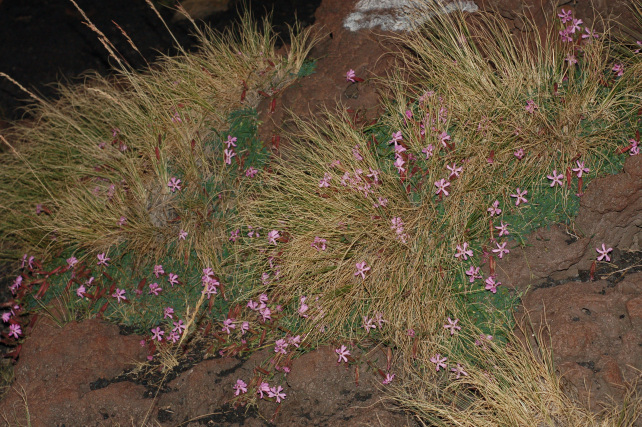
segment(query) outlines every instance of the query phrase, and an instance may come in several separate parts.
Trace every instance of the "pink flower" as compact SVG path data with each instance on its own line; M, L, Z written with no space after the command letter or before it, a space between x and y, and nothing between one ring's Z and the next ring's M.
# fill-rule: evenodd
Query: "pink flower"
M159 285L158 283L153 283L149 285L150 291L149 289L149 294L152 295L152 294L156 296L162 291L162 289Z
M491 217L495 215L500 215L502 211L498 206L499 206L499 201L497 200L495 200L491 207L490 206L487 210L490 214Z
M574 55L570 54L566 56L565 61L568 62L569 65L573 65L578 63L577 59Z
M97 255L98 262L97 265L99 266L103 265L107 267L108 266L108 262L111 259L106 256L106 253L102 253Z
M247 305L247 307L254 311L258 310L258 303L253 301L254 300L250 300Z
M552 173L552 175L547 175L547 178L552 181L550 185L550 187L554 187L557 183L559 186L563 186L562 180L564 176L560 172L559 176L555 168Z
M310 245L318 251L325 251L326 249L326 245L327 241L326 239L315 236L314 242Z
M249 322L245 321L243 322L242 323L240 329L242 335L244 335L248 330L249 332Z
M567 42L569 43L573 41L573 39L570 34L571 34L568 29L568 28L563 29L565 30L560 30L559 33L562 42Z
M287 350L288 344L285 339L280 339L275 342L275 346L274 351L276 353L287 354Z
M223 322L223 326L221 330L221 331L225 332L229 335L231 333L231 329L235 329L236 325L232 322L234 322L234 319L228 318Z
M230 232L230 236L228 240L234 242L240 237L240 229L236 229L236 230Z
M245 172L245 176L250 178L254 178L258 172L258 170L252 167L249 167Z
M397 131L392 134L392 138L389 142L388 140L388 144L394 144L395 148L397 146L399 142L403 140L402 131Z
M236 156L236 153L232 150L224 149L224 163L231 165L231 161L234 156Z
M277 238L278 240L281 236L277 230L273 230L268 233L268 239L269 243L276 245L277 243Z
M230 135L228 135L227 140L228 141L224 141L224 144L226 144L228 150L232 146L236 147L237 146L235 143L237 140L237 138Z
M173 331L168 335L167 339L173 343L175 343L180 339L180 335Z
M516 204L514 205L518 206L521 203L527 203L528 201L524 196L528 193L526 190L522 191L520 191L520 187L516 189L516 194L511 194L510 197L516 198Z
M457 252L455 255L455 259L456 258L462 257L464 260L468 260L468 257L472 257L473 255L473 251L467 247L469 246L467 242L464 242L462 247L459 245L456 246Z
M354 70L352 69L350 69L346 74L346 81L351 81L349 82L355 83L356 82L355 77L356 79L356 74Z
M152 334L153 332L152 340L158 340L159 342L163 340L162 336L166 333L159 327L157 327L151 330Z
M247 393L247 385L243 380L239 379L237 379L236 384L232 387L235 391L235 395L237 396L242 393L244 394Z
M642 48L642 41L638 41L640 40L636 41L636 44L641 47L637 49L633 52L635 53L636 53L636 54L641 52Z
M367 266L365 261L363 261L356 264L357 271L354 273L354 277L355 276L361 275L362 279L365 279L365 273L371 269L371 267Z
M439 138L442 145L446 148L447 146L447 141L449 141L451 140L451 136L445 131L444 131L440 133Z
M282 399L286 399L286 395L287 394L283 393L283 388L280 386L276 387L272 387L268 392L268 396L276 398L277 403L280 403Z
M185 329L186 329L186 325L184 324L182 320L179 319L178 322L173 322L174 328L171 330L174 332L178 332L176 333L182 334Z
M363 321L362 327L365 329L366 333L369 333L370 329L376 329L376 325L373 324L373 319L366 316L364 316L362 317Z
M562 8L560 13L557 15L560 19L562 23L566 23L571 21L573 19L572 16L572 11L570 10L566 11Z
M319 187L321 188L328 187L330 186L329 181L330 181L332 177L329 173L325 173L323 179L319 181Z
M436 195L438 195L442 194L448 197L449 193L447 190L447 187L450 186L450 182L446 181L445 179L441 179L441 180L435 182L434 184L437 188Z
M177 275L173 273L169 273L168 280L168 281L172 286L172 287L176 284L178 284L178 277Z
M2 320L4 323L8 323L10 320L12 316L12 313L10 312L6 312L2 314Z
M525 153L523 149L521 148L514 152L514 156L518 158L520 160L524 157Z
M478 340L476 340L474 344L477 346L481 346L484 349L486 349L486 342L489 342L493 340L493 336L489 335L480 334L480 336Z
M86 291L86 289L84 285L81 285L76 291L77 296L80 298L84 297L84 295Z
M504 224L502 220L500 223L500 226L495 226L495 229L499 230L499 237L501 237L505 235L509 235L510 234L507 229L507 228L509 224L505 223Z
M121 216L118 222L118 225L121 227L127 224L127 218L125 216Z
M180 230L179 235L179 240L185 240L188 234L186 231L182 230Z
M181 184L181 180L176 178L177 177L172 177L167 184L171 191L171 192L180 191L182 187L181 188L180 182Z
M591 170L590 169L585 167L584 164L584 162L576 161L577 167L571 170L577 173L577 177L580 178L582 177L583 173L587 173Z
M624 66L621 64L615 64L612 69L613 71L617 77L622 77L624 74Z
M534 114L537 109L539 108L536 103L532 100L528 100L525 109L528 112L532 114Z
M164 319L167 318L173 319L173 317L174 309L171 307L166 307L164 310Z
M456 368L451 368L451 371L455 373L456 373L456 379L460 379L461 375L466 376L468 375L465 371L462 365L458 363Z
M385 385L387 385L391 383L395 377L395 374L386 373L385 379L381 382Z
M415 337L416 333L414 329L410 328L411 329L407 329L407 335L412 338L413 337Z
M486 283L485 289L491 291L494 295L497 291L497 286L501 285L501 282L495 282L493 277L491 276L486 279L485 283Z
M336 363L341 363L342 361L348 363L348 361L347 357L350 356L350 352L345 345L341 345L341 347L334 350L339 355L338 362Z
M439 353L429 360L433 363L436 364L436 371L439 371L440 367L442 367L446 370L447 366L444 362L446 362L448 358L444 357L442 358L440 354Z
M579 19L572 19L572 24L567 27L568 32L573 34L581 29L581 26L580 26L583 22L583 20Z
M469 278L469 283L473 283L475 279L481 279L482 277L483 276L479 275L480 267L478 267L470 266L470 267L465 273Z
M453 177L459 177L463 169L462 167L457 167L455 162L451 165L447 165L447 169L451 172L450 173L449 179L453 179Z
M607 249L604 243L602 243L601 248L602 249L596 248L596 251L601 255L596 259L601 262L604 258L607 262L610 262L611 258L608 254L614 249L610 247L608 248Z
M352 153L354 157L357 161L361 161L364 159L359 151L359 145L355 145L352 150Z
M432 144L429 144L428 147L424 148L420 151L426 155L426 160L427 160L434 155L433 154L434 148Z
M505 247L507 243L508 242L503 242L501 245L497 242L496 241L497 248L492 250L493 253L497 253L499 258L502 259L504 255L504 254L508 254L510 251L507 249Z
M451 336L455 334L457 330L461 330L461 327L457 325L459 319L455 319L454 322L449 316L447 319L448 323L444 325L443 324L444 328L450 330L450 332Z
M125 294L125 290L117 288L114 294L112 294L112 297L116 298L118 303L120 303L122 299L123 300L126 300Z
M22 336L22 332L21 327L19 324L11 324L9 327L10 330L8 336L9 334L9 337L13 336L16 339L18 339L21 334Z
M263 399L264 395L263 393L268 393L270 392L270 388L268 383L264 382L262 382L258 388L257 391L258 394L260 394L260 398Z
M155 265L153 270L153 274L157 277L155 278L159 278L159 276L165 273L162 265Z
M401 156L400 156L395 160L394 165L399 173L401 174L401 173L405 172L406 169L402 166L406 163L405 162Z
M590 38L592 37L596 39L599 38L599 34L595 31L586 27L585 28L585 34L582 34L581 38L584 39Z

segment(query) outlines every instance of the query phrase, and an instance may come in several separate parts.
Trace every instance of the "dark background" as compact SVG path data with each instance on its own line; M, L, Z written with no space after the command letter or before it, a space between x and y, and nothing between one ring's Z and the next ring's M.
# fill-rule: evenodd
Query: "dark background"
M49 98L55 97L55 91L51 83L66 80L79 83L78 76L90 68L104 75L108 74L111 66L108 54L93 32L83 22L83 18L69 0L0 0L0 71L6 73L30 90ZM144 67L145 61L135 52L111 21L116 21L132 39L145 58L151 63L158 52L175 53L173 40L165 28L144 0L76 0L77 4L83 9L93 23L102 31L133 66L140 69ZM257 18L272 12L274 25L281 34L287 35L287 25L295 23L295 16L303 26L314 23L314 12L322 0L231 0L228 11L214 14L204 19L207 25L222 31L237 19L239 11L249 7ZM25 93L4 78L0 78L0 121L17 119L25 115L20 107L32 102ZM170 23L174 11L155 3L181 45L189 49L194 49L193 29L187 21Z

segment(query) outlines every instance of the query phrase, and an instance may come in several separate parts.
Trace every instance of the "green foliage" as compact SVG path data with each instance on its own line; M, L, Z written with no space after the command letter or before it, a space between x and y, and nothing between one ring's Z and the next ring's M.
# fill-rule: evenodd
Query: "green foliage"
M298 72L297 76L298 78L302 78L310 75L314 73L316 69L317 61L315 60L308 60L304 61L301 67Z

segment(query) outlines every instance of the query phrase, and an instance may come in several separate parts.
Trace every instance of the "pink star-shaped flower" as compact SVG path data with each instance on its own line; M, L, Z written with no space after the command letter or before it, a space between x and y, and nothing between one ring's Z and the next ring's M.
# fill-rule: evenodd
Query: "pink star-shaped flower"
M435 182L434 184L437 188L436 195L438 195L442 194L448 197L449 193L446 188L451 185L450 182L446 181L445 179L441 179L441 180Z
M505 235L509 235L510 234L507 228L509 224L505 223L502 221L500 221L500 226L495 226L495 229L499 230L499 237L501 237Z
M450 173L449 179L452 179L454 177L459 177L463 169L461 166L459 167L456 166L456 163L451 164L453 165L447 165L447 169L451 172Z
M440 367L442 367L446 370L447 366L444 362L446 363L447 359L446 357L442 357L439 353L434 356L434 357L429 360L436 365L436 371L439 371Z
M269 389L268 395L269 397L273 397L276 399L277 403L280 403L282 399L286 399L286 395L287 394L283 393L283 389L281 385L277 387L273 387Z
M164 315L163 319L164 319L168 318L173 319L174 309L171 307L166 307L164 310Z
M560 19L562 23L566 23L571 21L573 19L572 16L572 11L570 10L566 11L562 8L560 13L557 15Z
M481 267L470 266L470 267L465 273L469 278L469 282L472 283L477 279L481 279L483 277L479 274L480 268Z
M257 174L259 171L253 167L249 167L245 172L245 176L250 178L254 178Z
M159 342L163 340L162 336L166 333L159 327L157 327L151 330L152 334L153 332L152 340L158 340Z
M328 187L330 186L329 181L330 181L332 177L329 173L325 173L323 179L319 181L319 187L321 188Z
M564 176L561 172L558 176L558 174L556 169L554 169L551 175L547 175L547 178L552 181L549 187L554 187L557 183L559 186L563 186L562 180Z
M497 291L497 286L501 285L501 282L495 282L494 278L491 276L486 279L485 283L486 283L485 289L491 291L494 295Z
M188 234L186 231L182 230L180 230L179 235L179 240L185 240Z
M355 83L356 82L355 77L356 79L356 74L354 70L352 69L350 69L346 74L346 81L351 81L349 82Z
M596 251L601 255L596 259L601 262L604 258L607 262L610 262L611 258L608 254L614 249L610 247L608 248L607 249L604 243L602 243L601 248L602 249L596 248Z
M468 374L464 369L462 365L458 363L456 368L451 368L451 371L455 373L456 375L456 379L460 379L461 376L467 376Z
M497 244L497 248L492 250L493 253L497 253L499 258L502 259L504 255L504 254L508 254L511 251L505 248L507 242L504 242L500 245L497 241L496 246Z
M125 290L117 288L114 294L112 294L112 297L116 298L118 303L120 303L122 299L123 301L126 300L125 294Z
M169 180L168 185L168 186L172 192L179 191L180 191L182 187L181 188L180 182L181 184L181 180L176 178L177 177L173 177Z
M576 161L577 167L571 170L577 173L577 177L580 178L582 177L583 173L587 173L591 170L588 168L586 168L583 161Z
M179 319L178 322L173 322L174 328L171 330L174 332L178 332L176 333L182 334L185 329L186 329L186 325L184 324L182 320Z
M461 327L457 325L459 319L452 320L449 316L447 319L448 323L444 325L443 324L444 328L450 330L451 337L452 336L457 332L455 331L461 330Z
M162 265L155 265L153 270L153 274L157 277L155 278L159 278L159 276L165 273Z
M343 362L348 363L348 361L347 357L351 354L350 352L345 345L341 345L341 347L334 350L339 356L337 364Z
M237 146L236 144L237 138L230 135L229 136L228 134L227 139L224 143L226 144L228 149L232 146L236 147Z
M10 330L8 334L10 338L12 336L16 339L18 339L21 334L22 336L22 332L21 327L19 324L11 324L9 327Z
M232 387L235 391L235 395L238 396L239 394L243 394L247 393L247 385L243 380L239 379L237 379L236 384Z
M511 194L510 196L517 199L515 204L517 207L521 203L527 203L528 201L524 196L528 193L527 190L521 191L520 192L520 188L517 188L515 194Z
M362 326L366 331L368 334L371 329L376 329L376 325L373 324L373 319L366 316L363 316L363 322Z
M357 271L354 273L354 277L355 276L361 275L362 279L365 279L365 273L371 269L371 267L367 266L365 261L363 261L356 264Z
M424 148L420 151L426 155L426 160L433 156L434 148L432 144L431 144L427 146L429 147Z
M326 239L315 236L315 238L311 246L317 250L318 251L325 251L326 249L326 245L327 241Z
M269 242L270 243L276 245L277 243L277 239L281 237L280 233L276 230L273 230L269 232L267 237Z
M383 385L387 385L391 383L395 377L395 374L387 373L386 374L386 375L383 381L382 380Z
M456 248L457 252L454 257L457 258L461 257L465 260L468 260L468 257L472 257L473 253L472 249L469 249L468 244L467 242L463 242L463 247L459 245L458 244Z
M495 200L492 205L492 206L487 209L487 210L490 214L490 216L500 215L502 211L499 207L499 201L497 200Z
M108 266L108 262L111 259L106 256L106 253L102 253L97 255L98 262L97 265L99 266L103 265L106 267Z

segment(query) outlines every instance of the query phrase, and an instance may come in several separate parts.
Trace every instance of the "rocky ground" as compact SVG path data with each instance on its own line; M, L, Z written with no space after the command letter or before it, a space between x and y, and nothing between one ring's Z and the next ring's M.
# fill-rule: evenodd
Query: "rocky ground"
M161 378L159 374L135 381L126 373L147 358L146 350L139 345L140 337L98 320L67 324L62 330L42 316L22 347L11 389L0 403L0 410L9 426L25 422L27 411L33 426L118 425L203 425L415 425L413 418L382 402L381 378L366 364L356 371L337 364L334 349L324 347L295 360L286 379L287 398L280 404L262 401L256 411L235 410L229 405L236 379L250 376L267 355L261 351L244 360L217 357L204 360L198 346L167 379L159 393L153 385ZM636 380L642 367L642 173L642 156L629 157L621 173L592 181L582 198L580 211L573 230L559 225L533 232L524 248L516 247L498 266L498 280L525 293L521 313L527 312L535 328L544 327L554 354L554 359L569 392L588 400L596 411L601 401L622 399L625 386ZM268 104L261 106L262 138L268 140L287 124L287 109L315 114L323 104L334 106L338 100L351 109L373 118L379 109L374 76L383 74L389 64L380 30L352 32L343 27L343 20L354 11L356 1L323 0L314 17L328 34L312 54L318 59L316 73L306 77L279 95L276 112L269 113ZM521 31L512 0L484 4L503 8L506 20L515 19L514 31ZM602 242L614 248L611 262L592 265ZM345 82L345 70L352 69L366 81L356 86ZM385 364L385 351L375 347L369 357ZM602 12L621 11L622 1L602 5ZM519 2L521 8L538 2ZM581 5L575 15L582 17Z

